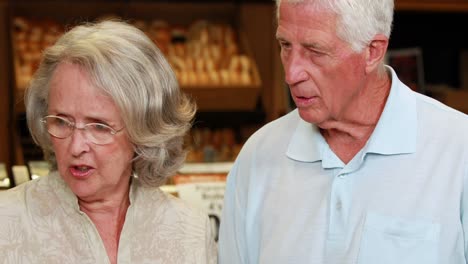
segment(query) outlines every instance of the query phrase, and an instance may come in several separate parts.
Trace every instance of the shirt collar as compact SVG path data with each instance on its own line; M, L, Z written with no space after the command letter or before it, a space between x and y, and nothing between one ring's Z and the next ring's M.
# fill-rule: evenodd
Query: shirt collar
M323 155L324 149L328 147L328 145L318 129L318 127L299 118L299 123L296 128L291 138L286 154L291 159L304 162L313 162L321 160ZM295 111L298 112L297 108Z
M392 83L389 95L383 111L375 129L364 150L365 153L374 153L386 155L409 153L415 152L416 147L417 125L416 102L411 90L399 80L394 71L391 67L386 66L391 75ZM328 155L331 150L320 132L317 126L300 119L288 146L286 154L289 158L299 161L306 162L314 162L324 160L324 155Z
M375 129L368 142L366 152L386 155L412 153L416 151L417 125L417 120L416 101L412 90L402 83L398 78L395 72L391 67L387 66L387 70L391 73L392 83L390 92L384 109Z

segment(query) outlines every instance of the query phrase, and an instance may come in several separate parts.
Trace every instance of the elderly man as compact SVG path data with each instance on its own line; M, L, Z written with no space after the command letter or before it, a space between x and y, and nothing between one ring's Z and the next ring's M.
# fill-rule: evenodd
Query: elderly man
M228 177L223 216L221 222L219 245L219 263L224 264L260 263L271 264L317 263L338 264L366 264L467 263L468 217L464 212L468 207L468 117L424 95L414 92L401 82L393 69L383 64L390 36L394 4L394 0L324 0L284 1L277 0L278 25L276 35L281 48L281 57L285 72L285 78L297 108L287 115L268 124L254 134L245 145Z

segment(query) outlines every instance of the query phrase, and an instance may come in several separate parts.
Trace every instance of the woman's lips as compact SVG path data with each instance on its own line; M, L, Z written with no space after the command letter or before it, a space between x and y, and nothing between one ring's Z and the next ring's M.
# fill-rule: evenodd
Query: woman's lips
M77 165L75 166L71 166L69 169L71 175L77 178L83 178L88 176L92 173L94 169L92 167L84 165Z

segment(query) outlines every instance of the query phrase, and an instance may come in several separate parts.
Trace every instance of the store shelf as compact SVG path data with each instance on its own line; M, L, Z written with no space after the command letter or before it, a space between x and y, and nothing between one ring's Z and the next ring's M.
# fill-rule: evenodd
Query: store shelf
M234 163L232 162L215 162L211 163L186 163L179 169L179 173L182 174L189 174L187 175L194 174L223 174L223 173L227 174L231 169Z
M197 101L198 111L229 111L250 110L254 110L256 106L258 97L260 90L260 86L235 86L231 87L214 86L210 87L182 87L183 91L192 96Z
M51 3L40 5L33 3L12 5L11 26L15 82L15 98L21 98L40 59L40 52L44 47L43 41L38 42L32 39L36 33L41 34L35 39L56 39L71 20L75 22L85 19L92 19L104 16L115 16L123 18L132 23L143 23L150 38L157 42L158 34L165 34L167 39L171 39L172 35L168 32L176 28L181 28L187 32L187 36L193 36L193 31L189 31L201 24L206 26L205 31L210 37L212 42L199 42L200 55L187 55L189 42L183 44L183 57L178 57L168 51L174 52L179 44L174 44L170 47L158 41L158 45L165 54L172 65L178 76L182 89L193 97L196 101L200 111L229 111L252 110L256 107L262 84L257 65L249 49L247 40L236 22L237 18L235 4L188 4L176 5L165 3L136 3L130 2L110 5L108 11L104 12L105 4L101 3L97 9L78 3L73 2L70 9L57 15L53 10L57 11L63 9L64 3ZM231 31L235 47L233 53L224 53L229 51L229 46L223 47L224 39L228 37ZM202 57L195 57L201 55L206 56L205 50L210 52L215 44L221 59ZM155 32L152 26L161 22L167 25L167 29ZM24 113L24 106L20 104L15 107L17 112ZM211 36L216 28L222 35ZM205 72L201 72L199 68L200 62L202 66ZM215 40L214 36L221 36L223 39ZM67 18L63 14L71 12Z
M260 36L252 37L251 20L245 18L241 19L239 14L246 13L245 8L240 9L240 3L230 2L196 3L177 3L150 1L98 1L92 5L86 2L53 0L37 2L33 1L10 1L6 15L8 39L12 57L8 64L12 74L10 82L12 86L13 100L13 117L16 123L14 139L15 144L14 159L16 164L25 164L32 160L40 159L42 152L30 141L30 137L25 128L24 112L24 92L29 82L31 75L26 77L22 72L32 73L38 65L35 55L28 54L26 61L33 61L30 68L26 67L22 68L25 58L19 56L18 51L22 43L18 43L15 35L18 31L14 23L15 18L20 17L34 21L29 26L29 30L40 25L45 25L39 31L48 32L52 25L59 25L60 31L83 21L92 21L104 17L119 17L131 23L144 21L149 29L155 22L166 21L169 25L187 30L196 23L205 22L211 24L230 25L234 33L238 52L233 54L239 56L239 63L228 63L231 56L220 56L225 59L221 65L226 68L215 68L219 73L219 81L212 82L213 78L200 78L197 70L195 82L183 82L179 71L175 70L178 75L182 90L194 98L197 103L198 109L194 129L210 130L215 135L222 130L231 129L236 136L236 146L242 144L242 140L256 128L265 122L266 113L261 102L264 91L263 86L269 86L269 80L263 82L258 68L260 63L264 67L271 64L258 54L266 54L267 46L265 42L270 41ZM226 75L225 72L234 69L245 76L248 72L248 78L236 78L237 75ZM42 45L38 48L33 48L27 43L28 52L42 50ZM193 67L198 67L199 61L193 60ZM245 68L246 56L251 66ZM32 35L27 33L22 36L27 39ZM263 52L257 52L259 44ZM254 48L252 53L250 45ZM269 11L268 7L263 9Z
M395 5L395 9L398 11L420 11L441 12L468 12L468 0L448 0L444 1L438 0L396 0Z

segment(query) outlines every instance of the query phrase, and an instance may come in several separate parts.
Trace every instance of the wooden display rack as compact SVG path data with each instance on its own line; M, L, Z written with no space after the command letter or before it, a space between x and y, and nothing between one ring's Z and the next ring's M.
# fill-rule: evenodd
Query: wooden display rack
M67 4L50 2L46 4L28 3L19 3L12 6L12 11L10 15L11 20L18 16L34 19L47 19L56 21L64 25L75 24L80 21L91 20L105 16L117 16L130 21L136 19L148 20L153 19L166 20L173 25L187 25L198 20L204 20L229 24L234 27L238 36L239 52L248 56L251 63L251 82L246 85L196 85L192 86L184 85L180 87L194 98L200 111L230 111L255 110L262 85L256 62L252 59L253 57L249 50L247 41L237 23L238 18L236 13L237 9L234 4L208 4L201 5L185 3L176 5L164 3L135 3L131 2L125 3L101 3L97 5L92 5L72 2ZM12 42L15 81L16 112L21 113L25 111L22 100L24 91L29 82L21 75L19 58L15 49L16 45ZM12 40L14 39L14 32L11 32Z
M432 11L441 12L468 12L468 0L408 0L395 0L395 7L397 11L429 11L434 12Z

